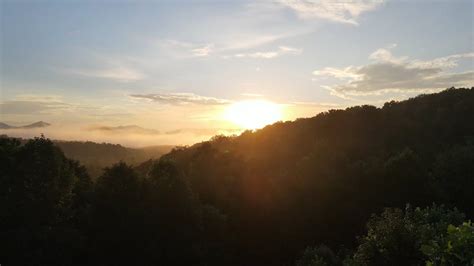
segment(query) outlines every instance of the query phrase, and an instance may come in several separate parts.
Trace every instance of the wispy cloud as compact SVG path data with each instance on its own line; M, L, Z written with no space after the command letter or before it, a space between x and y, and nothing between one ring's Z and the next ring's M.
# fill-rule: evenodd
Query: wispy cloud
M170 55L176 58L187 59L199 57L205 57L213 55L217 55L223 58L238 57L261 58L272 58L287 54L301 54L302 49L299 49L286 46L280 46L275 50L259 52L236 53L242 51L247 51L252 49L288 38L308 33L308 30L294 30L296 31L286 33L261 35L247 34L231 36L227 37L225 41L219 41L204 43L199 43L189 42L171 39L160 40L156 43Z
M211 55L215 49L215 45L212 43L205 43L207 44L189 42L172 39L168 39L164 40L159 40L158 45L165 49L169 52L177 57L181 58L204 57Z
M181 128L183 129L179 129L167 131L164 133L167 135L188 134L192 134L198 136L212 136L220 134L226 134L224 135L235 134L239 133L242 131L239 129L231 129L211 128Z
M117 66L115 67L95 69L72 69L66 70L66 72L82 76L89 77L108 79L120 82L128 82L141 80L146 76L138 70L129 67L121 66Z
M18 114L22 115L31 114L48 114L48 113L65 111L74 108L74 106L70 104L63 102L61 97L56 95L39 95L25 94L23 95L17 95L14 99L6 101L0 102L0 113L6 115L13 115Z
M157 93L153 94L134 94L130 95L131 97L150 100L156 102L173 105L184 105L188 104L203 105L219 105L226 104L230 102L229 100L203 96L192 93Z
M253 98L257 98L264 97L264 95L263 94L253 93L242 93L241 96L249 97Z
M341 80L345 80L345 83L327 87L335 95L341 96L346 95L360 95L379 94L384 92L395 91L401 92L406 91L424 91L428 92L455 86L471 86L474 82L474 70L470 70L462 72L448 72L448 70L457 66L459 61L463 59L470 59L474 57L474 53L457 54L425 61L421 60L411 60L407 57L397 57L392 54L390 50L393 46L388 49L378 49L368 57L375 62L366 65L358 66L350 66L343 68L325 68L321 70L314 71L313 74L320 77L332 77Z
M341 105L336 103L322 102L313 102L299 101L296 101L288 103L288 105L306 106L322 107L333 108L341 107Z
M139 57L122 54L116 54L100 53L96 51L84 49L80 49L77 53L82 53L85 60L82 61L73 65L66 65L53 67L58 72L64 74L73 75L91 78L107 79L113 81L123 83L137 81L145 79L146 75L143 71L143 60Z
M125 125L123 126L93 126L88 128L89 131L98 131L107 134L128 134L147 135L156 135L161 133L157 130L145 128L135 125Z
M45 113L69 107L65 105L57 103L49 103L29 101L20 101L14 100L12 101L7 101L0 103L0 113L5 114L26 114Z
M212 44L207 44L209 45L205 45L205 46L192 49L191 51L194 56L200 57L207 56L212 52L214 45Z
M278 3L293 10L300 17L304 19L323 19L332 21L357 25L358 24L357 19L363 13L374 10L382 4L385 0L344 0L340 1L326 0L280 0Z
M108 135L146 135L150 136L169 135L185 135L206 136L210 137L219 134L233 134L240 133L241 129L234 129L212 128L182 128L161 132L158 130L146 128L135 125L106 126L104 125L94 125L85 129L88 131L100 132L100 133Z
M302 53L302 49L299 49L286 46L279 46L277 50L269 51L265 51L246 53L239 53L234 55L234 57L239 58L253 58L270 59L278 57L285 55L298 55Z
M279 40L284 39L295 36L301 34L308 33L305 31L303 32L296 32L277 34L270 34L258 36L253 35L233 36L229 38L231 41L227 43L222 44L219 50L224 51L246 50L254 48L275 42Z
M41 116L39 118L46 116L59 116L70 115L76 117L95 119L99 117L108 117L109 119L113 117L125 117L130 115L130 113L116 107L111 107L105 104L99 105L90 104L83 100L79 102L68 99L63 99L63 96L54 95L19 94L8 100L0 102L0 114L7 116L11 118L16 115L35 116Z

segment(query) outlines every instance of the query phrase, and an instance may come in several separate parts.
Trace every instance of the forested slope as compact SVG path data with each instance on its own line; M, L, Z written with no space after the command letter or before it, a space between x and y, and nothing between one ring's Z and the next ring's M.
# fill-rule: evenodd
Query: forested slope
M474 89L449 89L437 94L423 95L401 102L388 102L381 108L370 106L360 106L326 112L312 118L300 119L293 122L277 123L255 132L246 132L237 137L216 137L211 141L198 144L190 148L173 151L162 159L175 162L184 173L193 190L204 204L215 206L228 216L228 222L236 242L244 252L241 256L252 258L260 256L279 260L300 250L302 246L317 243L325 243L331 246L354 245L355 236L363 233L370 214L380 212L385 207L404 207L407 202L417 206L427 206L434 202L455 206L472 218L474 213Z
M35 138L22 145L18 140L0 137L0 236L3 240L0 249L0 254L5 264L42 265L85 265L295 265L423 265L428 262L437 265L468 265L474 261L474 228L468 221L474 214L474 89L449 89L440 93L420 96L406 101L386 103L382 108L363 106L326 112L310 118L271 125L254 132L249 131L235 137L218 136L209 141L184 148L177 148L155 161L149 161L135 168L122 162L106 169L94 183L84 167L66 157L59 147L46 138Z
M121 161L131 165L139 165L147 161L157 159L172 150L174 146L170 145L161 145L138 148L132 148L123 146L119 144L104 143L100 143L89 141L75 141L53 140L53 143L61 149L68 158L78 161L85 166L91 178L95 179L103 173L103 169ZM17 138L21 144L27 143L28 139ZM1 136L0 137L8 137L7 135Z

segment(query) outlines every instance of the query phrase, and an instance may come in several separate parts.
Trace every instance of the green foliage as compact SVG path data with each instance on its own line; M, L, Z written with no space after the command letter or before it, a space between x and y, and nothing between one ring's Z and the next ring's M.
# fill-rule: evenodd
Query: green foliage
M461 224L465 216L455 209L451 210L441 206L434 205L428 208L416 208L414 209L409 206L403 211L399 209L387 209L379 216L373 216L367 224L368 233L360 239L360 243L355 252L353 258L355 263L361 265L417 265L426 260L426 255L423 251L427 250L426 243L432 243L433 240L445 234L446 227L451 224Z
M469 142L465 145L456 145L439 154L434 165L433 177L439 188L442 188L440 192L444 201L455 203L458 207L464 209L468 215L474 215L474 211L471 204L474 202L474 194L472 190L474 186L474 142Z
M320 266L339 265L339 260L336 256L331 249L324 245L321 245L317 247L309 247L305 249L301 257L296 261L296 266Z
M325 260L317 255L309 256L309 253L308 256L304 255L301 259L297 261L296 265L299 266L328 266L328 264L324 261Z
M192 264L199 257L195 247L199 230L199 206L185 182L180 178L178 170L169 162L160 162L155 165L147 178L138 176L134 169L125 163L121 162L105 170L103 175L97 180L91 212L89 233L93 256L99 263L104 265L162 263L167 265L180 264Z
M7 264L11 263L20 264L54 264L58 262L69 263L82 253L84 242L77 222L84 209L78 207L87 205L81 199L90 181L88 175L77 163L66 158L60 149L53 145L51 141L42 137L33 139L22 145L16 140L0 138L0 153L2 168L0 174L1 216L0 222L2 243L0 248L3 261Z
M457 226L450 224L447 228L447 234L441 234L436 236L429 242L421 246L421 250L428 258L425 265L438 265L442 266L449 265L474 265L474 227L470 221L469 221Z

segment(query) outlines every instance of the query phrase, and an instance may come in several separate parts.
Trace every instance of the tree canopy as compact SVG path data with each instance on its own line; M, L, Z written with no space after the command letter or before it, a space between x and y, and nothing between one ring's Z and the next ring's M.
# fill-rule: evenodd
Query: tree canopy
M325 112L314 117L278 123L233 137L217 136L210 140L188 147L176 148L159 159L136 166L121 162L105 168L95 181L90 178L87 170L78 162L67 158L57 145L43 137L21 142L14 138L0 137L0 234L2 241L0 248L0 263L38 265L131 265L466 265L473 262L473 227L470 221L474 214L474 89L452 89L435 94L423 95L401 102L388 102L383 107L361 106Z

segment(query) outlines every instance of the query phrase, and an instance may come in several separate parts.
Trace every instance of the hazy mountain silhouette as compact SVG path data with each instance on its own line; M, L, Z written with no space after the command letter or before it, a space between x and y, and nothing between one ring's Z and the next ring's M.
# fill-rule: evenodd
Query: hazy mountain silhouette
M127 133L145 135L153 135L160 134L159 130L145 128L135 125L125 125L123 126L99 126L90 128L90 130L104 132L102 133L113 134L122 134Z
M26 125L19 128L41 128L50 126L51 124L48 123L43 121L39 121L28 125Z
M0 123L0 129L9 129L13 127L5 123L1 122Z
M167 153L173 149L174 145L162 145L150 146L139 148L132 148L123 146L119 144L103 143L99 143L88 141L73 141L53 140L52 142L62 150L67 157L78 161L87 168L90 175L94 178L100 175L104 168L112 165L121 161L133 165L138 165L152 159L159 159L162 155ZM30 139L16 138L23 144L27 143ZM6 135L0 135L0 137L9 137Z
M43 121L39 121L34 123L22 126L12 126L5 123L0 122L0 129L27 129L38 128L42 128L50 126L51 124L48 123Z

